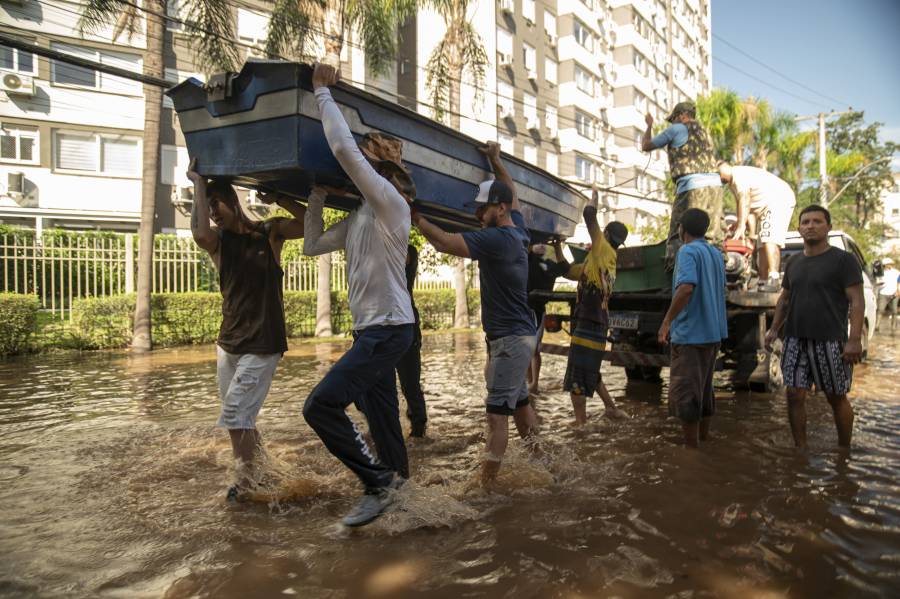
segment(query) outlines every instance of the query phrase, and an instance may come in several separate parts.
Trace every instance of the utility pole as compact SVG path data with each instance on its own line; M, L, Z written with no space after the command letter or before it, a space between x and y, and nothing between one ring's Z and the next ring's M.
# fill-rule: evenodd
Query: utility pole
M845 111L831 111L827 113L820 113L816 115L802 116L794 117L797 122L814 119L818 119L818 141L819 173L820 179L819 202L821 206L827 206L828 202L828 194L827 185L828 181L826 159L827 152L826 143L825 123L826 119L835 116L839 116L852 113L852 109Z

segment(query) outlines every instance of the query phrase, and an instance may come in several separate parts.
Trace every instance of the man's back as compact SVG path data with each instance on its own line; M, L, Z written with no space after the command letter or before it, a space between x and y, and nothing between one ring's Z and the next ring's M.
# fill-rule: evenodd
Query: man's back
M695 286L687 307L676 316L671 325L671 341L676 344L696 344L717 343L728 336L725 306L725 278L723 257L720 251L703 239L696 239L681 247L677 256L673 284L673 289L686 283Z
M900 271L894 268L889 268L884 271L882 282L882 286L880 290L880 295L891 296L896 295L898 288L898 279L900 279Z
M761 168L749 166L732 166L733 185L739 193L750 193L750 208L755 209L769 206L772 201L788 201L788 198L793 199L793 191L787 183L775 175Z

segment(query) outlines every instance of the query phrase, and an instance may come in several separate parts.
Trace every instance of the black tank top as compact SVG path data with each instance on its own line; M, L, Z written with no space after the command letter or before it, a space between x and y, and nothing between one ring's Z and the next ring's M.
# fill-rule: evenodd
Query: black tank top
M269 225L262 222L256 231L246 234L238 234L227 231L220 231L220 255L219 282L223 298L222 311L223 317L217 342L225 351L235 354L273 354L287 351L286 332L283 307L282 286L283 272L276 260L268 238Z

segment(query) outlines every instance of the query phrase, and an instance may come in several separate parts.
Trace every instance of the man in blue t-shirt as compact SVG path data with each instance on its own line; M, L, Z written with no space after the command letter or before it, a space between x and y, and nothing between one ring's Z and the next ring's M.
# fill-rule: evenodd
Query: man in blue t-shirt
M660 344L671 343L669 398L670 413L682 420L686 446L697 448L700 441L708 438L710 419L715 414L715 400L713 386L713 376L719 345L728 336L725 303L725 277L723 256L719 250L707 242L704 237L710 224L709 215L700 209L693 208L685 211L681 218L678 233L683 244L676 257L673 285L675 292L658 334Z
M500 159L500 149L498 143L490 142L480 150L488 159L496 179L483 182L473 203L483 229L460 234L447 233L414 211L413 222L438 251L479 261L482 325L486 335L489 353L485 373L488 394L486 405L488 426L487 455L482 470L482 483L488 485L496 479L508 441L508 417L512 415L519 433L533 451L538 451L536 436L537 418L529 402L526 372L536 344L536 326L534 313L529 306L527 293L528 265L527 249L530 242L513 182Z

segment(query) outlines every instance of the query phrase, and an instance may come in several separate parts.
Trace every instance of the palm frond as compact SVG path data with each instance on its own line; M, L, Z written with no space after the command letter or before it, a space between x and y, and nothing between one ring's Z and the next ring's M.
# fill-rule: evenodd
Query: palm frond
M237 48L233 41L236 37L231 4L228 0L193 0L188 11L188 20L197 30L190 38L198 63L206 73L235 70L240 60Z
M84 5L77 23L77 27L80 34L91 33L96 33L108 26L116 21L127 6L116 0L87 0Z
M429 92L429 98L431 102L433 117L439 121L443 121L448 113L451 79L454 75L450 66L451 60L450 49L446 36L435 48L429 58L426 68L426 87Z
M476 108L481 104L484 94L484 83L486 75L486 70L489 64L489 59L481 38L472 23L467 21L460 30L460 37L462 49L461 57L462 69L469 74L469 82L476 88L472 108Z
M321 16L325 8L325 2L321 0L276 0L272 12L268 33L265 51L270 57L283 56L290 58L300 59L305 58L309 48L317 33L316 29L321 27Z
M346 28L356 27L359 32L366 51L366 60L369 67L375 75L383 75L390 71L396 60L398 45L398 30L405 21L416 13L419 4L414 0L355 0L346 3Z

